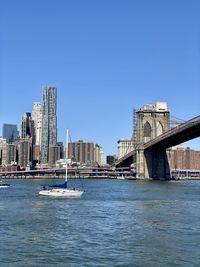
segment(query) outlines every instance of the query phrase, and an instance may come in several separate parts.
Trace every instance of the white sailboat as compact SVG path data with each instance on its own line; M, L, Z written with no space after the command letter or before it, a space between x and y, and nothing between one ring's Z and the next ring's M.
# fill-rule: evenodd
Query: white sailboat
M2 181L0 181L0 190L2 188L6 188L10 187L10 184L6 183L5 183Z
M67 164L68 152L68 131L67 129L66 146L66 175L64 184L56 185L49 185L47 189L45 188L42 189L44 190L39 191L39 194L44 196L61 197L69 198L72 197L81 197L84 192L84 191L79 190L74 188L72 189L68 189L67 184L67 180L68 168Z

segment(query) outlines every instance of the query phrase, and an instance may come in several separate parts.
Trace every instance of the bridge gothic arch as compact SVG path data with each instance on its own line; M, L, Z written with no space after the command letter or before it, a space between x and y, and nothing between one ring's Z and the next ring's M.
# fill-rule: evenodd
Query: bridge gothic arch
M145 143L151 140L152 134L152 128L149 122L150 121L146 121L144 125L143 132L144 139L144 143Z
M162 134L164 132L162 123L159 121L156 123L156 136L158 136Z
M170 113L167 107L161 105L165 105L162 103L157 103L153 105L147 105L142 108L138 111L136 112L137 116L136 135L136 143L139 145L143 146L143 144L153 139L162 134L169 129Z

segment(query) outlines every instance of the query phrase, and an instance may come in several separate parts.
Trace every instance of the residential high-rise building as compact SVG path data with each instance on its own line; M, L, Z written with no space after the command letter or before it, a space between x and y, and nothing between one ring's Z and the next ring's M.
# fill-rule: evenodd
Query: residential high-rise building
M53 87L47 87L47 86L43 88L43 96L42 117L42 126L41 147L41 155L40 162L43 164L47 164L49 160L49 146L52 145L56 145L57 143L57 117L56 113L57 109L57 88Z
M41 154L40 150L40 146L38 145L34 145L33 148L33 159L35 163L38 163L40 160L40 152Z
M73 161L78 162L81 164L93 165L97 163L100 165L101 165L103 160L102 159L103 152L102 148L98 145L96 144L94 147L94 143L90 142L85 142L81 140L77 141L79 142L70 142L68 145L68 157Z
M60 148L60 159L64 159L66 156L64 152L64 147L63 142L57 142L57 144Z
M32 163L32 141L30 137L25 137L27 138L21 138L18 144L19 161L19 165L22 167L26 167L31 165Z
M40 146L41 148L41 138L42 122L42 114L41 103L39 102L35 102L33 103L32 120L34 121L35 137L35 144L36 146Z
M104 164L104 155L103 148L101 147L97 144L95 144L94 151L94 160L97 164L101 166L102 165Z
M50 145L49 148L49 165L51 165L51 166L55 164L57 160L61 159L60 158L60 153L61 147L58 145Z
M20 146L19 153L19 165L25 167L26 165L30 165L30 162L32 165L33 155L33 150L35 142L35 135L34 126L34 122L32 119L31 114L30 112L26 112L23 116L21 121L20 132L20 141L19 148ZM30 153L30 155L27 154ZM30 146L30 150L29 148Z
M42 112L41 103L39 102L34 102L33 105L32 117L34 124L35 142L35 144L33 146L33 158L34 162L39 162L40 158L41 144L41 140L42 122Z
M8 165L12 164L16 164L17 160L17 144L13 144L15 143L11 144L7 144L6 160L6 162Z
M15 140L16 140L19 134L17 127L17 125L13 124L3 124L3 131L2 133L4 140L5 138L7 143L11 143Z
M7 145L6 143L6 139L0 138L0 165L6 165L7 150L6 149Z

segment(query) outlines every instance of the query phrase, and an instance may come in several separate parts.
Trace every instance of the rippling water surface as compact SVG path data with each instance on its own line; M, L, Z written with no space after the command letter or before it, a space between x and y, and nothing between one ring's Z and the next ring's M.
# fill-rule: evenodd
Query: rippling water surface
M158 267L173 266L200 266L200 181L180 181L166 182L115 180L83 180L85 193L81 199L57 199L37 195L43 180L11 180L12 187L0 190L0 266L10 266L14 267L67 266L71 267L88 266L125 266ZM75 185L80 183L76 180L70 180L69 183Z

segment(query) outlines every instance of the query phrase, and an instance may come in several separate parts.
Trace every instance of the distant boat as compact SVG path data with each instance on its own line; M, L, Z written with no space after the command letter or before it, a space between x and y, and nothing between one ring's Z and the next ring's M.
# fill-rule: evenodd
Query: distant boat
M6 183L3 183L3 181L0 181L0 188L6 188L10 187L10 184Z
M40 191L39 192L40 195L46 196L59 197L66 198L77 197L81 197L84 192L84 191L79 190L74 188L72 189L68 189L67 182L68 168L67 164L68 152L68 131L67 129L66 140L66 173L65 182L62 184L51 185L43 186L43 189Z
M120 180L124 180L125 178L123 175L121 176L117 176L117 179Z

